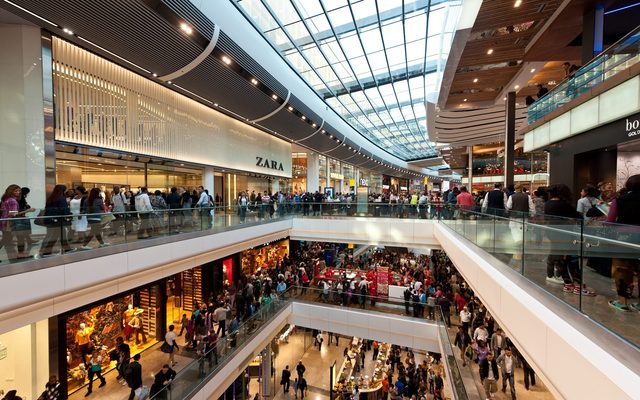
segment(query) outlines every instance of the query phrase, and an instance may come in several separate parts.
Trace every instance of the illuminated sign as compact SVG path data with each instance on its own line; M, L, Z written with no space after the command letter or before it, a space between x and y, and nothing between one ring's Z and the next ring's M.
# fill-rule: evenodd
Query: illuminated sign
M342 180L344 179L344 175L337 173L330 173L330 177L331 179Z

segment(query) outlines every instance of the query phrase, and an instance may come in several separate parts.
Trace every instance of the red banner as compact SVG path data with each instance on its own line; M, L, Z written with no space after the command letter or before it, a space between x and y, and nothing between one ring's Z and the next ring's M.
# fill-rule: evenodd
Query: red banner
M379 266L376 268L377 276L377 294L380 295L388 296L389 276L389 268L385 266Z

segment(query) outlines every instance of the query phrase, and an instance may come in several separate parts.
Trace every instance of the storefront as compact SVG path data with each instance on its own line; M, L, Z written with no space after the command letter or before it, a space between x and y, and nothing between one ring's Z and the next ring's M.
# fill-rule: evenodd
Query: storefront
M136 190L143 185L152 190L168 191L172 187L196 188L203 185L212 197L219 196L221 203L232 204L240 191L255 190L272 192L289 189L292 167L290 143L230 117L57 37L52 37L54 109L54 127L57 159L49 161L56 166L56 182L72 187L78 186L110 188L115 185Z
M288 238L283 240L246 250L241 253L242 274L246 276L250 276L263 269L271 269L281 264L284 258L289 255L289 242Z
M166 304L164 287L158 282L137 290L110 298L56 317L51 320L57 320L59 348L57 371L66 371L59 379L64 382L68 395L82 388L87 384L87 366L93 352L98 352L102 359L102 370L103 374L115 368L116 360L112 358L118 336L123 338L130 347L132 356L151 348L165 333L166 317L165 308Z
M628 177L640 173L640 119L640 113L631 116L571 137L548 147L550 161L551 184L560 183L568 184L574 195L574 201L578 198L580 191L586 184L593 184L602 192L605 201L610 200L614 193L622 187Z
M303 193L307 191L307 186L308 160L307 153L303 152L292 153L292 191L296 193Z

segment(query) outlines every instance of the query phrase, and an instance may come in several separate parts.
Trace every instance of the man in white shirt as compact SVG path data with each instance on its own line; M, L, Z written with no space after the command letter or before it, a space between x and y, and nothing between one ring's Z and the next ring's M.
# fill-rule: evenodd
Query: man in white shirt
M150 212L153 211L146 187L142 187L139 192L135 198L135 208L140 218L140 223L137 235L138 239L142 239L147 238L152 236L152 229L150 225Z
M226 333L226 324L227 314L230 310L229 305L224 304L219 306L219 307L215 309L214 314L215 318L218 323L218 328L216 334L221 337L225 337Z
M174 325L170 325L168 329L169 329L167 333L165 335L165 341L170 348L169 355L169 362L171 366L174 366L176 363L174 359L174 350L177 350L178 348L176 341L176 335L174 331Z
M511 348L507 347L501 355L496 360L502 372L503 377L502 388L503 393L506 393L507 380L509 383L512 400L516 400L516 395L514 377L514 371L516 364L516 359L512 352Z
M211 210L211 204L209 196L207 192L203 186L199 186L199 198L195 206L195 207L200 209L201 217L201 223L203 226L205 221L207 228L211 226L212 219Z
M469 327L471 319L471 314L468 309L467 306L463 306L465 307L460 311L460 320L463 328L468 334L469 330Z
M488 331L486 328L484 322L483 324L476 328L473 335L473 339L477 341L482 341L486 344L489 337L489 335Z

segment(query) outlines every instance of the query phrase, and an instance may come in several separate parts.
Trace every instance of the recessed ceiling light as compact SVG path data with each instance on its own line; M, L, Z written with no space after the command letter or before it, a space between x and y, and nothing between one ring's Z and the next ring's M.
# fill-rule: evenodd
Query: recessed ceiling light
M153 77L157 77L159 75L157 73L153 73L152 75Z
M507 99L507 97L504 97L503 100L506 101Z
M316 127L317 126L316 123L312 123L312 127Z
M172 84L172 81L169 81L166 83L171 84Z
M223 56L222 59L223 62L228 65L231 64L231 59L229 57L225 56Z
M272 97L275 101L276 100L278 99L278 96L275 94L273 94Z
M520 86L519 85L515 85L514 88L515 90L516 88L516 90L520 88Z
M253 79L252 77L251 82L253 85L257 85L258 84L258 80L254 78Z
M494 50L492 49L488 49L487 52L488 56L489 55L493 54Z
M185 24L184 22L180 24L180 29L185 33L188 35L190 35L193 33L193 29L186 23Z
M331 134L328 135L330 136L328 137L333 138L333 135Z
M301 118L302 120L306 120L306 116L302 115Z
M530 70L530 73L534 73L536 70L537 69L533 68Z
M293 111L293 107L291 106L289 106L288 109L289 111Z
M522 3L522 0L516 0L514 4L514 8L515 8L519 7Z
M218 107L218 103L214 103L214 106L217 107Z
M475 83L479 82L478 81L478 78L474 78L473 81Z
M326 130L323 129L321 132L324 134L325 132L326 134ZM330 136L331 136L331 135L330 134Z
M63 32L69 35L73 35L73 31L67 28L63 28Z

